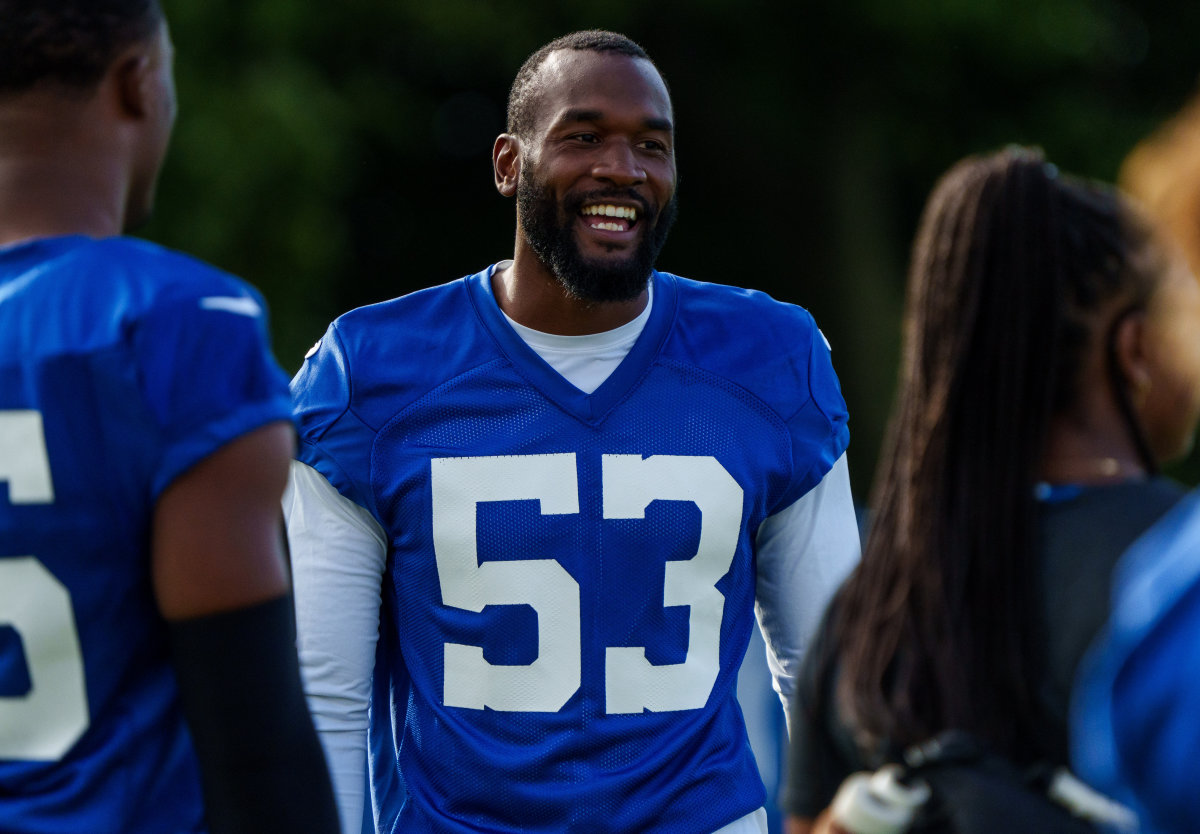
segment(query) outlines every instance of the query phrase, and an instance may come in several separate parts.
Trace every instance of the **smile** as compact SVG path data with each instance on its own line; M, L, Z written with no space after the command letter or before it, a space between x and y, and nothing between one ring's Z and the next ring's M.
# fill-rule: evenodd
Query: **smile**
M587 205L581 210L581 214L586 218L586 222L591 228L604 231L621 232L628 231L637 222L638 216L637 208L602 203Z

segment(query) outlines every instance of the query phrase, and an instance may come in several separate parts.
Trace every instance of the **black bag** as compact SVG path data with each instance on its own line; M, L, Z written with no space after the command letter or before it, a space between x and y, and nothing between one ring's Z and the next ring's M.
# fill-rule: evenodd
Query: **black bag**
M1052 774L1049 767L1039 766L1024 771L1005 757L991 751L975 737L959 731L949 731L905 751L905 779L921 779L931 788L931 796L918 813L909 831L924 834L1095 834L1100 830L1049 797L1047 792Z

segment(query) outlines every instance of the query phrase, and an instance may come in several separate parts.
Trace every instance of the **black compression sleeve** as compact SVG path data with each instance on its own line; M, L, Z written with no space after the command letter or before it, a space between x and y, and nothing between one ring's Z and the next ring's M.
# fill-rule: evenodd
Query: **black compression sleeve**
M337 834L339 823L325 760L303 696L296 653L291 597L281 597L249 608L170 623L170 640L181 698L199 759L209 825L212 834L283 831L311 834Z

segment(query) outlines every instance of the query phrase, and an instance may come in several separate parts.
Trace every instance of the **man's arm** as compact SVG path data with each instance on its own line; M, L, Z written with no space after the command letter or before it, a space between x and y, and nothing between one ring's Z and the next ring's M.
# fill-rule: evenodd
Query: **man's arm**
M287 572L279 529L279 503L293 446L292 428L286 422L276 422L235 439L184 472L163 491L155 507L152 537L152 574L158 605L169 626L171 647L183 705L199 759L209 826L213 833L270 831L337 832L338 822L324 759L304 702L297 663Z
M774 684L790 724L790 702L804 654L814 636L829 601L860 559L860 543L845 453L816 486L790 506L762 522L757 535L757 571L756 608Z
M371 514L338 492L322 474L304 463L293 462L284 504L292 562L300 660L308 701L330 768L344 831L357 833L364 815L368 710L378 637L382 579L387 553L386 534Z

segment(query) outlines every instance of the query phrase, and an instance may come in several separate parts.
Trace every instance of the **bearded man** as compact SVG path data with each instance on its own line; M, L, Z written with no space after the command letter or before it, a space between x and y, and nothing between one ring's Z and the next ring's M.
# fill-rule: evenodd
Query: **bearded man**
M591 31L556 39L529 57L511 87L507 130L493 146L498 192L517 201L514 257L458 281L350 312L333 323L293 382L302 446L286 500L295 577L300 651L311 707L334 774L345 831L359 829L368 761L378 831L765 832L765 795L736 700L736 678L758 612L781 696L787 701L804 646L834 589L858 560L859 546L845 461L847 415L825 341L807 312L757 292L691 281L653 268L677 211L674 115L666 84L642 48L621 34Z

